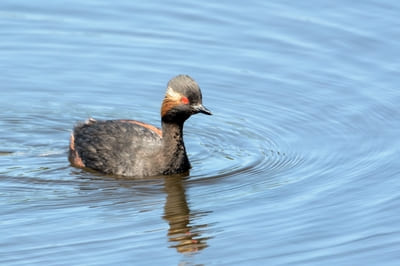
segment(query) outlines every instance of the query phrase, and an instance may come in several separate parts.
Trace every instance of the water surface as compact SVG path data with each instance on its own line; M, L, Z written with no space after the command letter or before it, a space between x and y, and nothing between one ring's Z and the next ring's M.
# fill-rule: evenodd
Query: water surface
M190 3L183 1L152 1L140 4L127 1L102 1L58 3L53 1L6 1L0 3L0 106L0 213L0 263L6 265L105 265L114 264L139 265L242 265L246 264L297 265L398 265L400 261L400 197L399 168L400 103L399 18L400 4L396 1L331 2L253 1L244 3L233 1ZM184 72L196 79L202 89L204 105L214 112L212 117L197 115L185 124L185 142L193 168L189 175L138 180L120 179L84 171L70 166L67 159L69 135L75 122L92 117L99 119L131 118L159 125L159 109L168 79Z

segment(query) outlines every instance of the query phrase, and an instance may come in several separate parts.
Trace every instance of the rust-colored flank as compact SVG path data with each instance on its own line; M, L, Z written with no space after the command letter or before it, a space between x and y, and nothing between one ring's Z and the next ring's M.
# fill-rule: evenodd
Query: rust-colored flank
M160 136L161 138L162 136L162 130L152 125L144 123L139 121L133 120L121 120L119 121L130 123L139 125L148 129L154 132Z
M70 137L70 155L69 159L72 165L76 166L77 167L85 167L84 163L83 162L75 148L75 139L73 133L72 133Z

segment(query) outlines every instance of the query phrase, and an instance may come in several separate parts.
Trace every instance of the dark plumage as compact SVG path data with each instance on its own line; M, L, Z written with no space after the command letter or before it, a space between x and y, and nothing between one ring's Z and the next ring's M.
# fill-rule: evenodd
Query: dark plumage
M169 81L166 94L161 107L162 131L156 127L134 120L120 120L98 121L91 119L76 126L71 136L69 155L69 160L73 166L93 169L104 173L125 176L145 176L166 175L187 172L191 167L186 152L183 140L183 124L192 114L201 113L212 115L202 104L202 96L199 86L193 79L186 75L179 75Z

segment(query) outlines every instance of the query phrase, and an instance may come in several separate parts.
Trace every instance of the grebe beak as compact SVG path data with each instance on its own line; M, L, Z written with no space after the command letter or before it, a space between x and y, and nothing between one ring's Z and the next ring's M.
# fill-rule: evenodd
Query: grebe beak
M196 105L192 106L192 107L196 114L197 113L201 113L209 115L212 115L211 111L209 110L201 104Z

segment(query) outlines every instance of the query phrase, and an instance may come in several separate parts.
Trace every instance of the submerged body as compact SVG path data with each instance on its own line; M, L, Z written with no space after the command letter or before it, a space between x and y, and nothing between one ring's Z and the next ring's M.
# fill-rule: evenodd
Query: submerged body
M165 174L180 173L188 171L190 166L182 139L180 140L178 133L176 139L164 140L159 129L150 127L144 123L132 120L120 120L96 121L92 119L75 127L74 133L71 137L70 160L73 165L93 169L108 174L112 174L124 176L152 176Z
M168 84L167 92L162 104L161 110L162 130L150 125L134 120L120 120L98 121L91 119L76 126L71 136L69 156L69 160L73 166L92 169L104 173L125 176L145 176L166 175L187 172L190 168L190 163L187 156L183 140L183 123L193 114L199 113L212 114L202 104L202 97L200 89L195 81L186 75L180 75L170 80Z

